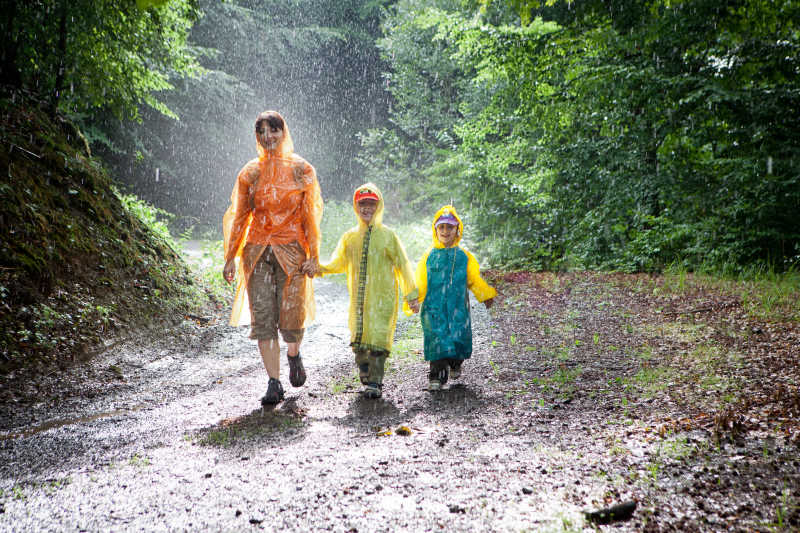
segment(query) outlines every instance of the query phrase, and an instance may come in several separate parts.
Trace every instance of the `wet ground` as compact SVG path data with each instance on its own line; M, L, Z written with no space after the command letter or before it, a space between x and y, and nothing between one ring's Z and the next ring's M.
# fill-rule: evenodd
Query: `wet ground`
M626 291L591 280L560 287L529 283L504 285L504 299L490 313L473 301L475 351L461 378L440 392L428 392L417 319L400 320L395 353L385 379L384 398L363 400L347 343L345 286L317 279L318 322L307 332L302 351L309 378L304 388L290 388L285 363L281 368L287 399L274 409L263 410L258 402L266 387L266 375L246 328L229 328L221 315L185 321L158 338L127 339L85 364L58 375L12 385L0 417L0 531L290 530L295 531L590 531L597 527L612 531L787 531L799 527L797 501L800 473L797 443L776 431L751 432L720 439L706 426L679 423L699 414L669 390L681 382L681 374L663 374L650 382L636 381L642 370L657 367L627 350L645 335L644 320ZM582 513L625 502L637 502L632 518L595 527ZM612 330L627 340L612 340Z

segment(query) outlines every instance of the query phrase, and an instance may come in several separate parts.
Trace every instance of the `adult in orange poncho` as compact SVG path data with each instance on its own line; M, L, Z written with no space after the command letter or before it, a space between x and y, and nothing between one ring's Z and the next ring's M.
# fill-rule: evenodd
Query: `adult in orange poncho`
M223 277L230 283L238 272L238 284L231 317L231 325L243 325L251 317L251 338L256 339L263 362L269 377L267 392L262 399L262 404L273 404L282 401L284 393L280 380L279 332L288 346L289 378L293 386L301 386L306 378L299 351L305 327L315 313L312 281L300 271L304 261L318 261L320 240L319 226L323 208L320 190L314 168L301 157L293 153L293 144L288 126L282 116L274 111L265 111L256 118L255 128L259 157L248 162L239 173L231 197L231 204L223 219L225 259Z

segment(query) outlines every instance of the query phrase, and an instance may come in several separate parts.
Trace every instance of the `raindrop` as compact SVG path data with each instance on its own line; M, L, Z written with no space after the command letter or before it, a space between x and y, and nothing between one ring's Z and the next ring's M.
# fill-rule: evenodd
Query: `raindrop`
M770 155L767 158L767 174L771 175L773 172L773 159Z
M155 182L159 182L160 170L161 169L157 167L155 170Z

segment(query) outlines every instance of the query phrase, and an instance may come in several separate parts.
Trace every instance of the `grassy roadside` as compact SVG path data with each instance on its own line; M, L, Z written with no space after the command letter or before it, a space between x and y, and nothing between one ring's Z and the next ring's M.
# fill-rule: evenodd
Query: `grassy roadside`
M93 158L80 132L62 117L54 116L41 104L22 96L0 100L1 120L0 164L7 170L0 177L0 219L6 229L0 236L0 377L17 370L53 369L90 356L117 336L158 324L179 321L185 313L196 312L207 303L206 293L179 257L173 240L159 223L160 213L130 196L119 193L101 164Z
M496 341L502 354L491 361L494 391L511 407L514 426L562 424L592 435L601 456L593 457L586 449L574 451L574 460L594 470L607 487L607 494L595 504L599 508L625 497L639 500L641 527L710 531L723 530L733 523L740 530L789 531L800 527L800 478L796 460L800 442L800 319L800 293L794 273L735 280L673 272L660 276L576 272L572 273L488 272L502 294L492 312L499 331Z

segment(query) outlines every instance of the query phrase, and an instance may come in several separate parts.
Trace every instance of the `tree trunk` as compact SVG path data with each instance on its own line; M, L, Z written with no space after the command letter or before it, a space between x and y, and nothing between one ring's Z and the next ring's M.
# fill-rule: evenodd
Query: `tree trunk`
M51 105L53 112L57 111L61 92L63 88L64 80L66 58L67 36L66 20L67 18L67 0L61 0L60 18L59 27L59 37L58 46L56 51L58 59L58 69L51 101Z
M13 88L17 88L21 87L21 77L17 64L18 42L18 37L14 31L15 25L15 21L18 9L18 2L15 0L1 0L0 3L4 17L0 29L6 38L2 40L0 55L0 79L7 85Z

